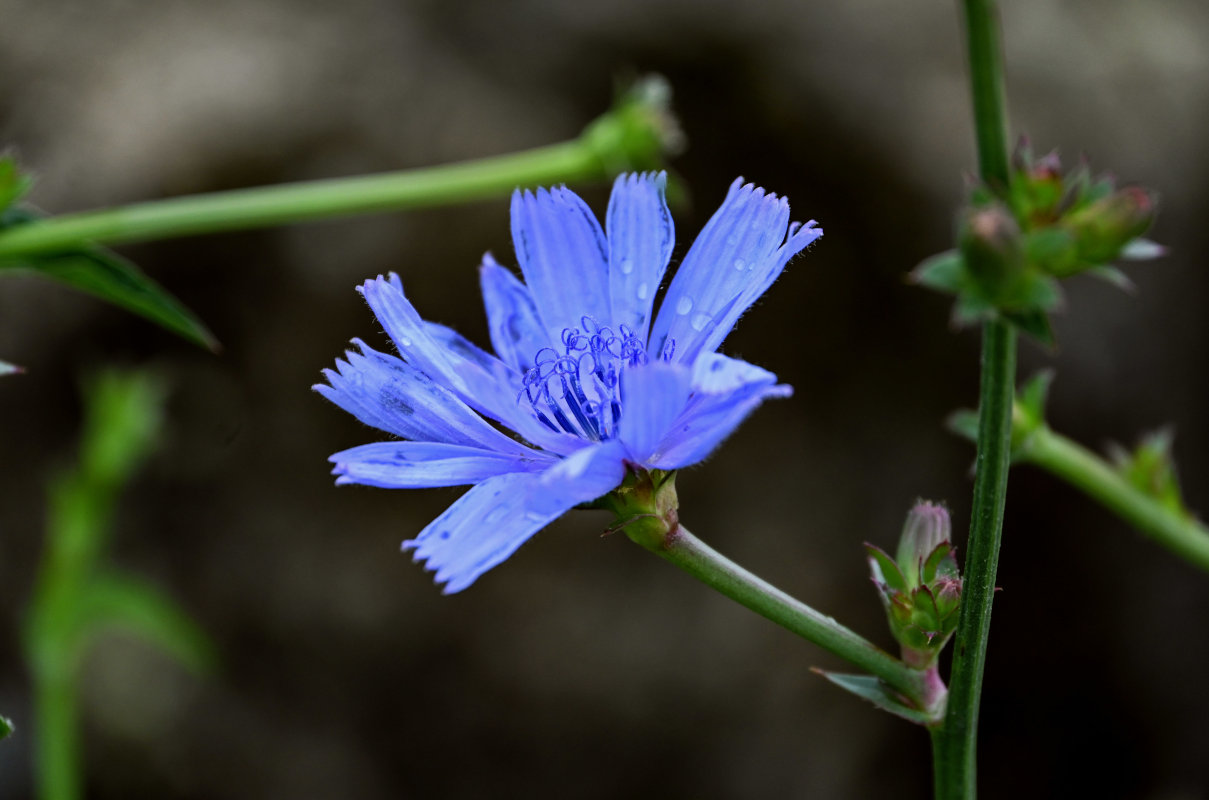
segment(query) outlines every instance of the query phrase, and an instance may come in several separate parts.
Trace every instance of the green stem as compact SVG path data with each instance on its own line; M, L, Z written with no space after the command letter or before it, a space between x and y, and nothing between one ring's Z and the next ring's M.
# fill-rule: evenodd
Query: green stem
M978 440L972 517L964 569L961 612L955 639L946 716L934 738L937 800L972 800L976 795L976 743L979 706L1000 545L1011 450L1011 436L1017 335L1008 323L993 320L984 327Z
M1011 325L998 319L984 325L975 485L965 566L961 612L955 640L945 720L933 732L935 796L938 800L972 800L976 795L976 755L978 715L1009 470L1017 336ZM999 43L997 12L994 0L963 0L971 80L971 89L980 174L985 182L1005 191L1010 180L1002 56Z
M35 755L38 793L41 800L76 800L82 796L81 771L79 763L79 736L74 683L69 666L63 663L58 670L42 670L35 673L34 716Z
M443 166L374 175L313 181L174 198L64 215L13 226L0 232L0 259L76 248L85 244L115 244L278 225L355 214L437 206L496 196L521 186L604 179L625 169L656 166L662 155L677 146L678 133L666 105L666 88L657 78L640 82L613 110L596 120L575 140L516 153Z
M910 667L828 616L824 615L734 563L698 539L682 526L678 525L659 541L638 542L648 549L724 595L788 630L882 679L886 683L924 708L928 703L930 687L925 686L925 673Z
M1177 514L1134 486L1096 454L1042 425L1028 435L1017 454L1018 460L1038 466L1074 485L1111 510L1142 532L1177 555L1202 569L1209 571L1209 529L1193 518Z

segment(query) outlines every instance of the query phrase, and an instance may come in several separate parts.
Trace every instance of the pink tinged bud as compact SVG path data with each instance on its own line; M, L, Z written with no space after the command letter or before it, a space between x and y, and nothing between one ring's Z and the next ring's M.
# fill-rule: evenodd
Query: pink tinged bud
M979 285L989 300L994 302L1014 289L1025 266L1025 255L1021 228L1010 210L999 202L992 205L967 209L959 223L959 236L960 248L970 275Z
M1133 186L1120 189L1071 214L1065 221L1066 226L1076 235L1080 256L1092 264L1102 264L1116 259L1129 242L1145 233L1154 220L1156 212L1156 201L1153 195L1140 187Z
M901 534L896 555L896 562L908 588L914 588L926 580L923 574L925 565L940 545L951 541L951 521L948 512L943 506L920 500L909 513Z

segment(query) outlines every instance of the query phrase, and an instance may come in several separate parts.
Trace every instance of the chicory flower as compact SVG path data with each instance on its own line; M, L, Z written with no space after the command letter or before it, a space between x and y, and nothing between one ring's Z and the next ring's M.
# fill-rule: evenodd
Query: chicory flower
M472 485L471 489L404 546L431 569L447 594L463 590L565 511L617 489L628 469L672 471L701 461L765 399L792 393L765 369L716 352L741 315L778 277L788 260L823 234L814 222L789 224L788 202L739 179L688 251L655 315L654 302L674 247L673 223L665 200L666 174L623 174L613 186L604 231L587 205L566 187L514 192L511 209L513 240L524 283L487 254L480 275L494 356L445 326L421 319L396 275L366 281L359 289L398 351L398 356L376 351L358 339L316 390L363 422L402 439L363 445L332 455L337 483L402 488Z

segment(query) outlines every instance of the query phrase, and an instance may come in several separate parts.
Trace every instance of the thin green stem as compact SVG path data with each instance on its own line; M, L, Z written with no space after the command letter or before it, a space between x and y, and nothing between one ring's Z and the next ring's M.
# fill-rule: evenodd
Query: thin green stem
M963 0L971 82L971 89L980 177L988 183L1005 188L1009 182L1010 172L1008 149L1007 119L1002 51L999 43L998 18L995 0Z
M81 212L29 222L0 231L0 259L72 249L87 244L116 244L287 224L355 214L437 206L491 197L512 191L515 187L604 179L625 169L654 167L665 153L678 146L678 132L666 106L666 87L656 78L640 82L610 113L599 118L574 140L511 154L443 166L374 175L303 182L152 201L116 208Z
M1008 323L993 320L984 327L976 472L970 532L966 554L960 619L956 633L946 716L934 740L937 800L972 800L976 795L976 745L980 695L985 664L1009 470L1017 335Z
M1124 519L1140 531L1185 560L1209 572L1209 529L1195 519L1177 513L1134 486L1096 454L1042 425L1027 437L1017 453L1018 460L1035 465L1074 485Z
M734 563L678 525L658 543L643 544L650 550L719 592L769 620L878 677L890 686L921 705L926 705L928 698L924 672L910 667L828 616L824 615Z
M978 716L1009 471L1017 336L1010 324L996 319L984 325L975 484L970 532L967 544L961 612L955 639L947 707L943 722L933 733L935 792L937 800L972 800L976 795L976 753ZM1002 55L999 42L997 12L994 0L963 0L971 81L971 92L980 174L986 183L1005 190L1010 178L1007 139L1007 122Z
M66 667L55 671L43 670L34 674L34 720L35 753L38 794L41 800L76 800L82 796L82 772L79 762L79 738L76 693L72 671Z

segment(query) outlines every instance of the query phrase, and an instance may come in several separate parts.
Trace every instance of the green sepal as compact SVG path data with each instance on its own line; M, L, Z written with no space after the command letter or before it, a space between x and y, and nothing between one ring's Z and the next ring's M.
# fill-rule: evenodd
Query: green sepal
M1132 453L1118 446L1112 448L1110 452L1117 470L1132 486L1156 500L1166 509L1185 519L1193 517L1184 504L1172 449L1175 436L1169 427L1144 436Z
M906 591L907 587L906 581L894 559L882 549L870 543L864 543L874 581L883 584L892 590L899 592Z
M870 702L879 708L914 723L927 726L939 722L940 716L935 717L907 703L896 693L891 690L878 678L866 675L833 673L815 668L814 671L835 685Z
M115 628L128 633L164 651L195 673L206 674L212 672L217 662L215 646L205 632L168 596L152 584L136 577L107 571L96 575L86 587L81 600L80 623L86 632L95 633L107 628Z
M979 417L976 411L968 409L960 409L950 414L945 421L945 427L951 432L972 442L977 442L979 423Z
M201 321L180 302L129 261L109 250L94 245L70 252L25 256L18 259L0 260L0 270L26 270L55 280L91 294L143 317L211 351L219 349L217 340ZM0 229L15 224L24 224L37 218L36 214L26 208L11 208L0 215Z
M931 552L921 567L921 582L924 584L929 584L935 579L938 570L943 560L952 553L953 549L951 542L943 542Z
M1017 394L1017 405L1028 420L1036 424L1044 422L1049 391L1056 373L1049 368L1038 372L1026 381Z
M1047 348L1053 348L1056 342L1047 312L1041 311L1021 311L1019 312L1006 312L1002 314L1003 319L1009 322L1022 333L1029 335Z

